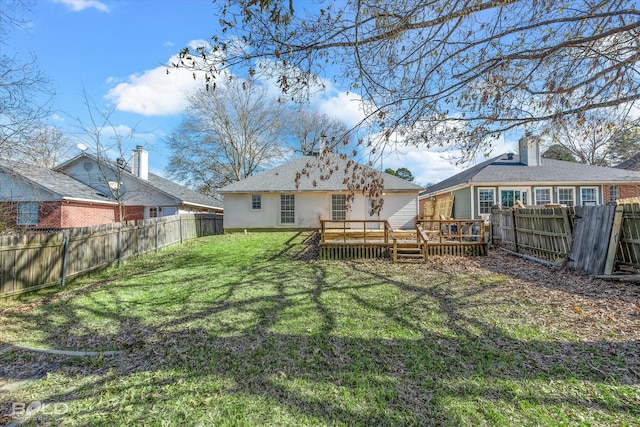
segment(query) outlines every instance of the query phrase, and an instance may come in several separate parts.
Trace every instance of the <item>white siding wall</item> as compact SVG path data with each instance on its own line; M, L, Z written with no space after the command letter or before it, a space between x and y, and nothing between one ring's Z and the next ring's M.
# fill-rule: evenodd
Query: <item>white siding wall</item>
M251 210L251 194L224 194L224 227L228 229L293 228L320 228L319 218L322 214L326 219L331 219L331 195L336 193L288 193L295 195L295 224L280 224L280 193L262 193L262 210ZM380 219L388 219L394 228L404 228L413 227L414 218L417 213L417 192L415 193L393 193L385 195L385 203ZM351 210L347 212L347 219L355 220L360 219L378 219L377 215L369 217L367 198L357 194L351 206Z
M0 201L14 201L18 202L23 201L27 202L32 201L36 202L57 200L60 198L51 193L33 185L19 177L12 176L2 172L0 172Z
M103 194L108 195L110 194L106 181L117 181L118 177L116 173L107 168L103 168L106 178L97 166L96 162L90 159L84 158L66 167L64 172L79 181L91 187L96 189ZM134 206L175 206L176 202L175 199L169 197L125 175L121 175L124 190L123 195L123 200L125 205Z
M418 205L417 201L418 197L417 193L387 193L384 197L384 202L381 214L381 218L388 220L393 229L411 229L415 227L415 217L418 212Z

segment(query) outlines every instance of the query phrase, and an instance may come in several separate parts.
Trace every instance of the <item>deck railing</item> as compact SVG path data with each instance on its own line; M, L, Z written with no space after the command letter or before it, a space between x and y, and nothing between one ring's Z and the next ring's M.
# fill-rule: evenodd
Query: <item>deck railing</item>
M354 231L362 232L362 239L363 243L367 243L367 232L370 236L370 241L379 242L379 233L383 229L383 241L386 246L396 238L392 228L387 220L334 220L326 219L320 215L321 233L321 243L325 243L330 230L332 235L338 234L342 236L343 243L348 242L348 236L353 236ZM332 238L332 242L340 239ZM378 227L371 227L374 223Z
M421 248L421 253L424 261L427 261L428 255L428 247L429 237L421 227L416 222L416 237L418 246Z
M484 241L483 219L425 219L417 216L416 221L416 228L423 231L428 240L439 243L450 242L462 242L466 241L471 242L475 241L480 242Z

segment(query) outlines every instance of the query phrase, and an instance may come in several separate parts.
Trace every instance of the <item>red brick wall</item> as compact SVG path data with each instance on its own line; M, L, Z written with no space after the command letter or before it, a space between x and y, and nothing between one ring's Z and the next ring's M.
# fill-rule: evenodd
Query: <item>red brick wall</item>
M64 228L83 227L106 224L115 222L116 218L116 207L112 205L104 205L84 203L73 203L63 203L61 211L61 223L60 227Z
M136 221L144 219L144 206L123 206L124 214L124 221Z
M17 229L26 227L31 228L61 228L61 202L57 201L53 202L38 202L38 222L35 226L17 225L17 202L3 203L0 209L0 213L1 219L0 224L0 228Z
M92 226L116 222L116 207L112 205L105 205L84 203L57 201L51 201L49 202L38 202L38 223L34 226L29 226L29 228L68 228ZM19 228L23 227L16 224L17 214L17 203L9 203L0 208L0 216L2 216L0 223L0 227Z
M59 228L63 227L61 217L62 219L62 202L58 201L53 202L42 202L38 203L38 223L35 227L42 228Z
M633 197L640 197L640 184L636 185L618 185L619 191L619 197L623 199ZM603 198L602 198L604 205L610 201L610 185L603 185Z

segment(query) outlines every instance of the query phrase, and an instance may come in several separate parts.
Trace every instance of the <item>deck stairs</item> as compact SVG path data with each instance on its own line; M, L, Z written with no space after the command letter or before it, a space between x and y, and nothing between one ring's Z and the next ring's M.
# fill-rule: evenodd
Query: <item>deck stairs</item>
M394 259L396 263L424 263L425 261L422 249L416 242L399 242L396 247L396 251Z

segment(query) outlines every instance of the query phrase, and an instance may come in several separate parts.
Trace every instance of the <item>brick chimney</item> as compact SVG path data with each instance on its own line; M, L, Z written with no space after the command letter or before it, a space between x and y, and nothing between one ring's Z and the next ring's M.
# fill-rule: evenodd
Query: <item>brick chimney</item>
M528 132L526 132L524 137L520 138L519 143L519 157L520 163L529 166L541 166L540 142L541 138L537 136L533 136Z
M132 151L132 155L131 170L132 174L144 180L148 180L148 152L143 149L143 146L137 145L135 150Z

